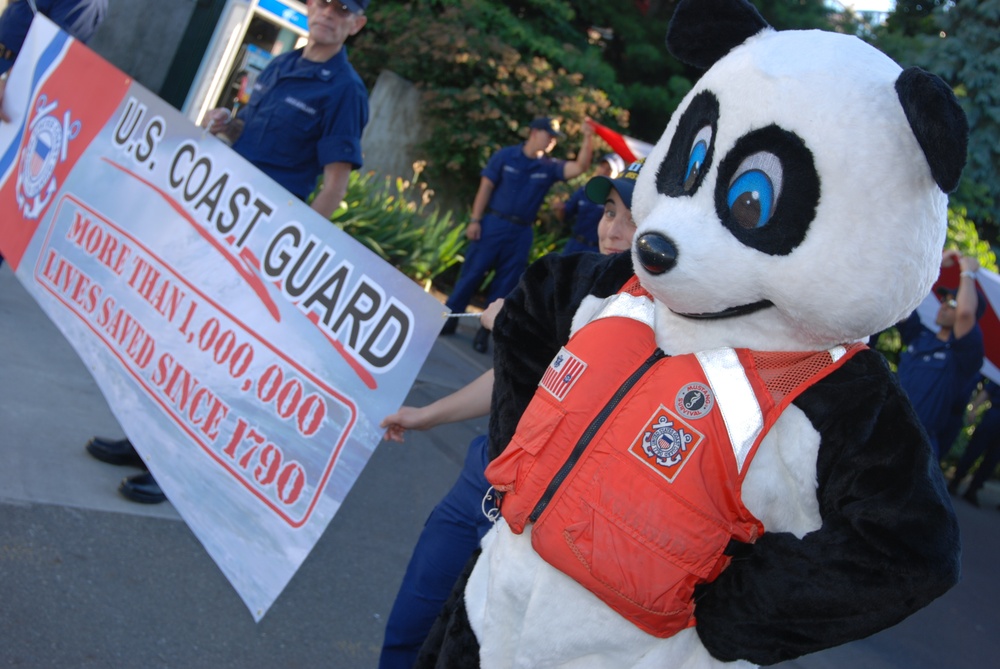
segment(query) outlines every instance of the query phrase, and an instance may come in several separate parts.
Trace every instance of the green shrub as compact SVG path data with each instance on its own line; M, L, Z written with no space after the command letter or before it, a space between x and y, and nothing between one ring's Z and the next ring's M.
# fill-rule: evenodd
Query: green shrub
M331 221L399 270L427 288L441 275L464 259L463 253L465 248L464 223L458 225L449 211L442 213L430 205L434 193L418 180L424 165L416 163L412 180L386 178L380 183L374 173L361 174L352 171L345 199L346 206L341 206L331 217Z
M331 215L331 221L358 241L426 289L434 288L443 293L449 293L458 277L468 242L465 236L465 221L456 221L450 212L441 212L432 205L433 191L420 179L425 165L419 162L414 165L414 174L411 180L387 178L379 180L373 172L366 173L352 172L343 204ZM530 263L550 252L561 250L565 236L562 230L540 226L535 228L535 239L530 255ZM485 293L493 276L492 271L484 280L479 292Z

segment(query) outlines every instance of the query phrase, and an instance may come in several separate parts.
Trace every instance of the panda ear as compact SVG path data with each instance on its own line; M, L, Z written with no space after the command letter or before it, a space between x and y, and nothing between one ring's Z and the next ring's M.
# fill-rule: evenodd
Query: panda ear
M755 7L745 0L680 0L669 25L666 40L667 48L676 58L691 66L707 69L731 50L759 32L769 27Z
M950 87L937 76L915 66L904 70L897 79L895 87L906 117L930 167L933 178L942 190L947 193L954 191L958 184L966 161L969 129L966 117Z

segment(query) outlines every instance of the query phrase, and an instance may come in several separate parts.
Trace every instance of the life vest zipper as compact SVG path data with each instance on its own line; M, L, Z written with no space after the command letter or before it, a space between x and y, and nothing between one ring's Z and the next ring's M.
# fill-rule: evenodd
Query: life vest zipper
M530 522L535 522L547 506L558 489L575 466L597 432L619 404L635 385L649 370L655 363L668 356L658 348L625 381L587 428L565 462L557 472L529 516Z

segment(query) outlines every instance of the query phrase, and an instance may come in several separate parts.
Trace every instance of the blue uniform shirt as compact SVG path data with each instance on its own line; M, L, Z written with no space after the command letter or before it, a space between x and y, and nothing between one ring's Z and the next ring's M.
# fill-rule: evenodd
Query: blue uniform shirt
M328 163L345 162L358 169L362 164L361 136L368 119L368 96L364 84L348 61L346 48L342 48L335 56L321 64L302 59L302 49L277 56L258 77L249 102L237 115L246 125L232 148L299 198L305 199L315 188L317 178Z
M908 345L901 353L898 369L899 379L923 425L934 439L946 423L953 404L956 400L967 401L967 397L960 396L968 381L976 375L982 365L984 352L982 334L978 324L965 336L959 339L952 337L947 341L940 341L934 333L920 323L918 315L914 312L909 318L898 326L903 342Z
M564 179L564 161L547 157L531 158L524 154L522 144L503 148L494 153L480 175L489 179L495 186L488 205L488 213L525 225L533 224L543 200L553 184Z
M603 213L603 204L594 203L585 193L585 187L581 187L571 195L564 208L565 220L571 224L571 237L564 248L564 253L587 251L597 252L599 247L598 227Z
M108 0L36 0L37 9L54 22L63 30L82 42L88 42L105 16ZM15 0L9 4L0 17L0 74L9 70L22 46L34 15L27 0Z

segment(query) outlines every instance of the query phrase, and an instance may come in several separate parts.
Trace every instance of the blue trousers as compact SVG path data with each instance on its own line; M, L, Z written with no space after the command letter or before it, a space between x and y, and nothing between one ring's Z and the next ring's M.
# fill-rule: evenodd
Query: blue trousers
M446 303L452 313L463 313L490 270L497 270L490 287L487 303L506 296L516 285L527 266L533 239L533 231L531 225L519 225L489 214L483 218L481 239L469 244L459 278Z
M990 407L976 428L956 468L953 481L960 481L968 472L978 458L982 456L983 460L968 488L969 493L974 493L981 489L993 473L1000 460L1000 408Z
M388 619L379 664L380 669L412 669L422 645L465 565L493 523L482 512L482 501L490 486L484 474L488 461L486 436L480 436L471 441L460 476L451 489L431 512L415 547Z

